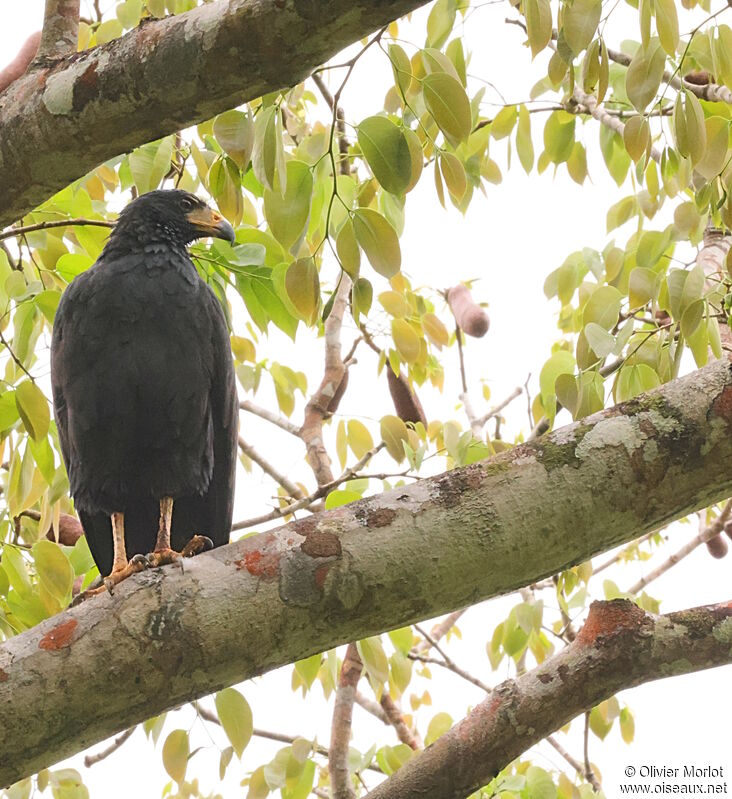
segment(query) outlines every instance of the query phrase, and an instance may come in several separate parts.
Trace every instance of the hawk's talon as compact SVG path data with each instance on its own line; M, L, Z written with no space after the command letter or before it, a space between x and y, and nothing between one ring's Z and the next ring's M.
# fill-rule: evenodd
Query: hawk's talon
M206 536L197 534L192 537L181 551L181 555L184 557L192 557L203 552L208 551L214 548L213 540Z

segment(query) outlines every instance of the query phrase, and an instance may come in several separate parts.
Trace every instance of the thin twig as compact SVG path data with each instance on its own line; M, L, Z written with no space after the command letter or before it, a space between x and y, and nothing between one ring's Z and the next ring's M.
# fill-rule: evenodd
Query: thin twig
M131 736L134 732L137 726L133 726L126 730L114 739L114 741L107 747L94 754L86 755L84 759L84 765L88 768L100 762L108 757L118 750Z
M546 740L569 764L579 776L584 778L592 785L593 789L596 793L600 793L601 787L592 770L587 771L580 762L575 759L553 736L548 736Z
M290 498L297 500L304 498L304 492L285 475L278 470L258 453L256 449L245 441L243 437L239 436L238 443L239 447L243 453L259 466L267 474L287 491Z
M4 231L0 232L0 241L15 236L25 235L30 232L47 229L71 226L95 226L111 228L115 228L115 223L105 220L99 220L80 218L63 220L51 220L28 225L10 228Z
M435 664L440 665L459 675L464 679L479 687L487 693L490 693L492 689L478 678L467 672L456 664L445 652L440 646L438 642L422 629L418 625L414 625L415 629L419 632L442 657L442 661L435 658L426 657L417 653L413 650L407 655L412 659Z
M323 497L339 485L357 476L360 469L368 463L375 454L385 446L384 441L380 443L370 450L353 466L345 470L342 475L331 482L320 486L314 492L300 500L281 508L275 508L269 513L233 524L232 530L246 529L251 526L286 516L311 505L314 501Z
M284 417L265 408L263 408L248 400L243 400L239 402L239 408L250 413L266 420L293 435L299 438L299 427Z
M637 594L653 581L677 564L699 546L707 542L721 533L726 522L732 513L732 498L726 502L723 509L714 521L661 564L631 586L628 590L628 594Z
M510 395L505 400L493 407L477 420L481 427L483 426L492 418L499 415L501 411L507 407L511 402L523 393L523 389L517 386Z
M584 743L584 747L585 777L595 790L599 790L599 785L593 771L589 758L589 746L590 712L585 712Z

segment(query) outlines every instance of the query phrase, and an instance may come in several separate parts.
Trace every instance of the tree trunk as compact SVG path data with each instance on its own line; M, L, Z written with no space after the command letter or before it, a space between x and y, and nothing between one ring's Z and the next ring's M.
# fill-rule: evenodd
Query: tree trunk
M699 371L491 459L314 516L204 554L187 563L184 574L175 566L143 573L120 584L113 597L102 596L62 613L0 646L0 785L15 781L161 711L327 648L459 608L515 589L580 562L732 494L732 370L728 361L719 361Z
M49 68L34 70L12 83L0 100L0 228L12 222L99 164L144 143L172 133L269 92L297 84L343 48L424 4L427 0L396 0L387 3L374 0L336 0L326 3L309 0L229 0L203 5L183 14L161 20L148 20L121 38L91 50L65 57Z

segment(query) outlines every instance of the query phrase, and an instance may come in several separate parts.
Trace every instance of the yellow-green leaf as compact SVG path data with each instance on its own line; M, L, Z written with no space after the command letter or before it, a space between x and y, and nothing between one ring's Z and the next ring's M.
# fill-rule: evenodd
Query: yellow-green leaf
M222 214L236 227L240 224L243 213L243 200L242 189L238 169L232 160L226 157L222 157L213 163L208 173L208 186Z
M465 91L459 80L449 74L436 72L428 75L423 79L422 87L425 104L436 123L447 139L453 146L457 146L460 142L467 140L471 130L472 118L469 100Z
M320 300L320 288L318 271L313 258L303 258L297 260L288 267L285 277L285 286L288 296L300 317L308 324L312 324L317 316Z
M399 272L401 261L401 254L398 237L394 229L384 216L371 208L359 208L354 213L353 220L354 230L357 242L364 251L374 270L385 277L390 278Z
M351 419L347 424L348 443L356 458L361 459L373 448L374 444L373 439L368 429L364 424L357 420Z
M341 228L336 239L336 251L342 268L354 281L358 277L360 266L360 251L356 239L352 221L349 217L344 223Z
M18 385L15 394L15 399L18 412L29 435L36 441L47 436L50 420L50 414L47 400L35 383L26 380Z
M449 152L443 151L440 155L439 159L441 171L446 185L453 201L457 204L463 197L467 189L467 178L465 170L462 163L456 156Z
M656 16L656 24L659 38L661 45L666 52L674 59L679 41L679 29L678 16L676 6L676 0L654 0Z
M184 781L189 753L189 737L187 731L178 729L171 732L167 737L164 743L162 753L163 764L165 769L172 779L179 783Z
M445 326L439 318L433 313L427 313L422 318L422 325L425 333L433 344L440 349L448 344L449 335Z
M363 120L357 127L357 138L363 154L376 179L389 192L400 196L405 192L412 178L412 162L409 146L402 130L389 119L383 116L372 116Z
M396 318L402 318L410 315L412 311L410 304L402 294L392 290L381 292L378 297L379 302L390 315Z
M411 68L411 62L402 47L393 43L389 45L388 52L391 62L394 75L395 84L402 94L406 95L408 89L412 79Z
M414 329L408 322L403 319L393 319L391 325L392 335L397 351L404 361L410 364L416 362L419 356L420 350L420 339Z
M69 601L74 578L74 571L69 560L59 546L59 545L44 538L38 541L33 545L32 550L37 574L42 584L51 595L61 603Z
M373 296L373 288L370 282L366 278L359 277L354 283L352 290L352 304L355 317L358 323L358 314L367 315L371 307Z
M705 178L710 181L717 177L723 170L728 160L730 121L720 116L712 116L704 120L706 136L706 151L700 162L696 164L695 169Z
M394 460L400 463L404 460L405 454L403 446L403 442L408 442L409 439L407 426L399 417L392 415L386 415L381 419L380 426L381 437L385 444L388 452Z
M294 249L305 232L308 222L313 191L313 179L309 165L300 160L290 160L286 166L286 187L284 193L274 189L264 188L264 213L272 233L285 249L290 250Z
M662 79L665 63L665 53L657 39L651 39L647 48L638 50L626 72L626 90L628 97L638 111L643 112L648 105L655 97Z
M240 692L233 688L226 688L215 695L215 703L220 722L228 738L238 757L240 758L252 735L253 727L253 721L251 709L246 699Z
M410 156L410 179L405 189L405 193L411 191L417 183L422 173L424 162L424 156L421 143L416 133L408 128L404 128L403 133L408 145Z
M254 141L252 157L252 167L255 175L261 184L271 189L275 187L275 175L279 158L278 147L281 146L278 140L276 118L277 110L275 106L271 106L262 109L256 118L254 128Z
M552 14L549 0L525 0L524 6L529 42L533 58L546 47L551 39L552 29Z
M449 730L453 723L452 717L447 712L440 712L433 717L430 721L425 739L425 745L428 746Z
M624 144L628 153L635 162L638 162L645 153L650 145L650 127L646 118L640 115L629 118L625 124L623 135Z
M240 169L245 170L251 157L254 144L254 123L250 114L235 110L229 110L216 117L213 124L213 132L218 142L227 154L237 165Z
M562 17L562 31L567 44L576 56L589 45L596 32L602 10L601 0L573 0L572 4L564 6Z
M534 161L534 153L533 142L531 136L531 128L530 115L524 104L519 106L518 122L516 136L516 147L520 162L527 174L531 171Z

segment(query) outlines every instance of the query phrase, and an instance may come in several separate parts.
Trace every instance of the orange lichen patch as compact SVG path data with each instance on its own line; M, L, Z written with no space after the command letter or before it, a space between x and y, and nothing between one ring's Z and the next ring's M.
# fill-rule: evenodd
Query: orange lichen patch
M275 552L264 552L257 550L245 553L242 559L235 561L237 569L246 569L251 575L266 579L271 579L277 577L279 570L279 566L280 554Z
M0 682L4 682L8 680L9 676L5 670L1 669L0 670Z
M591 604L589 614L586 622L576 637L576 642L581 645L593 645L599 637L614 634L624 630L637 630L646 619L644 611L633 603L627 600L614 600L612 601L596 601Z
M71 619L56 626L39 641L39 648L46 650L55 651L63 648L69 645L72 639L73 635L78 623L76 619Z
M721 417L732 423L732 386L727 386L715 400L712 407L716 416Z

